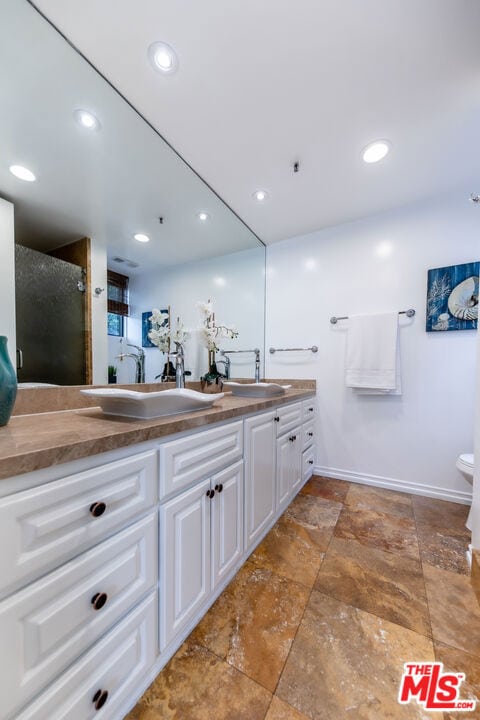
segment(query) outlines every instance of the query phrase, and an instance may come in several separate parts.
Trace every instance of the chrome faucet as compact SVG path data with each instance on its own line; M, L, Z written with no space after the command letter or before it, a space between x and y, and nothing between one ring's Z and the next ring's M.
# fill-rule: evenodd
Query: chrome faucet
M184 358L184 349L182 343L175 342L176 347L176 351L168 355L168 357L175 357L175 376L176 388L185 388L185 381Z
M219 363L224 365L224 374L226 380L230 379L231 365L231 361L229 357L222 352L224 351L220 351L223 355L223 359L217 360L216 362L217 366Z
M122 361L126 358L133 358L136 364L136 368L135 383L145 383L145 352L141 347L128 343L127 342L127 346L137 349L137 353L129 353L119 352L121 353L115 357L121 361Z
M256 348L252 350L220 350L220 352L225 358L228 362L228 373L227 370L227 362L225 362L226 375L230 378L230 358L227 356L233 353L244 353L251 352L255 353L255 384L260 382L260 348Z

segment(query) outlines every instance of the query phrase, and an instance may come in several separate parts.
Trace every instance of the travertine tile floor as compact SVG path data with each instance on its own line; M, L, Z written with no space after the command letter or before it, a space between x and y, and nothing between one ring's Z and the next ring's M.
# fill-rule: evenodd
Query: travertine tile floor
M128 720L397 720L419 718L479 720L480 706L474 713L426 713L416 704L401 706L396 702L403 662L438 659L450 670L468 674L460 695L480 698L480 609L471 586L464 554L470 538L465 528L467 506L318 477L312 478L129 715Z

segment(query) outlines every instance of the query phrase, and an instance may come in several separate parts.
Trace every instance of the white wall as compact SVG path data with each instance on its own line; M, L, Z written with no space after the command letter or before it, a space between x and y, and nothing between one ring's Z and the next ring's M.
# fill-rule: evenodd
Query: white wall
M14 367L16 367L16 335L15 312L15 255L14 232L14 205L0 197L0 315L0 334L7 337L9 353Z
M180 265L168 269L162 273L154 272L131 275L129 284L130 316L127 320L126 333L129 342L141 345L141 312L150 311L154 307L162 309L170 305L173 319L179 316L186 327L193 332L185 347L185 370L192 370L192 379L196 379L207 370L207 351L200 343L198 333L202 321L196 302L211 300L214 305L217 322L228 326L235 325L240 336L235 340L221 340L220 347L227 349L240 349L263 348L264 336L264 247L254 249ZM134 382L135 367L133 360L126 360L121 363L114 359L120 349L118 339L109 338L110 363L118 367L118 382ZM161 374L166 357L155 348L146 348L146 382L153 382L155 375ZM232 356L232 376L254 377L254 354Z
M319 353L267 354L266 377L316 377L319 409L316 468L318 473L466 501L471 495L471 487L455 468L456 457L463 452L471 452L473 445L476 331L425 333L425 305L427 269L480 260L479 230L480 214L464 193L444 198L299 237L269 246L267 252L267 283L266 346L286 347L319 345ZM344 363L347 322L330 325L329 316L393 311L411 307L418 311L413 321L401 319L402 372L404 393L402 397L356 396L344 384Z

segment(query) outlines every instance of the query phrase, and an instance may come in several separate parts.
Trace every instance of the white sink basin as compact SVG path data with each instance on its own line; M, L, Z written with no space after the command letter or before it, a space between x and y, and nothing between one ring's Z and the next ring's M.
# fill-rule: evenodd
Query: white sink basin
M79 391L85 395L97 399L100 406L106 415L117 415L139 419L151 419L163 416L195 411L210 408L215 402L223 397L224 393L206 394L188 389L172 389L155 392L141 392L122 389L108 388L101 388L97 389L87 389Z
M281 385L274 383L240 383L228 381L223 383L223 387L231 391L233 395L248 397L269 397L284 394L286 389L290 389L291 385Z

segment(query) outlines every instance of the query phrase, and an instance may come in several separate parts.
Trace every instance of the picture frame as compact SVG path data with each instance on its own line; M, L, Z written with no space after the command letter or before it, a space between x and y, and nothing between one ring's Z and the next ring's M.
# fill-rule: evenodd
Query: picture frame
M152 325L150 319L149 319L152 315L152 310L148 311L142 312L142 347L149 348L157 347L151 342L148 336L149 331L152 329ZM169 314L169 308L159 311L163 313ZM163 324L165 326L168 322L168 318L166 318Z
M477 329L478 321L478 306L480 261L432 269L428 270L427 286L426 331L431 332Z

